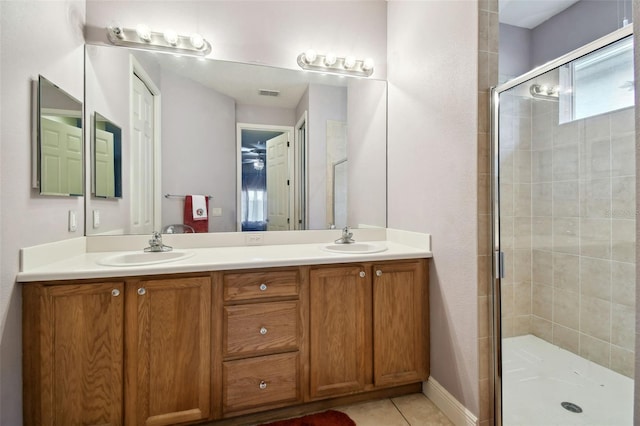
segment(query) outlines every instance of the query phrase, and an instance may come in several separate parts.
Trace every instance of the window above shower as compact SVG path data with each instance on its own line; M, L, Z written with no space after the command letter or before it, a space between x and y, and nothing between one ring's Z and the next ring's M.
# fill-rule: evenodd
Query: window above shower
M561 67L559 71L559 89L548 89L559 97L559 120L560 124L569 122L629 107L634 105L633 38L630 36Z

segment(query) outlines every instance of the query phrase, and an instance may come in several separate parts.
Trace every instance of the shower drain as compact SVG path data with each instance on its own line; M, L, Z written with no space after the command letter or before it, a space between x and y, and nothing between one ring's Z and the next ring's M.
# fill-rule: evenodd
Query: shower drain
M582 411L583 411L581 407L573 403L569 402L562 402L561 405L563 408L573 413L582 413Z

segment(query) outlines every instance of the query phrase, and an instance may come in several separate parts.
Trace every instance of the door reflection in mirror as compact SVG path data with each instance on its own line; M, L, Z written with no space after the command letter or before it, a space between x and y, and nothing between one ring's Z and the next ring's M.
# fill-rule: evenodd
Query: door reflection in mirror
M97 112L94 112L93 168L93 176L94 194L97 197L108 198L122 198L122 133L121 128Z

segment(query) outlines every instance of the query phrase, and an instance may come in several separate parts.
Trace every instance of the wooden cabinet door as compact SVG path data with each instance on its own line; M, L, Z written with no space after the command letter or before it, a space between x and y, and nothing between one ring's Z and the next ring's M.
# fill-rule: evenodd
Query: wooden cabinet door
M362 391L370 381L371 361L371 283L369 275L362 265L345 265L310 269L310 398L315 399Z
M122 425L124 283L119 282L98 284L41 286L37 285L26 285L23 292L24 312L23 332L24 344L24 425Z
M210 404L211 377L210 373L211 311L211 286L209 277L184 278L128 281L127 286L126 316L127 377L125 415L127 425L165 425L209 419L211 413Z
M373 319L374 341L374 382L376 386L391 386L424 380L428 377L429 345L428 302L427 265L425 260L397 263L384 263L373 265Z

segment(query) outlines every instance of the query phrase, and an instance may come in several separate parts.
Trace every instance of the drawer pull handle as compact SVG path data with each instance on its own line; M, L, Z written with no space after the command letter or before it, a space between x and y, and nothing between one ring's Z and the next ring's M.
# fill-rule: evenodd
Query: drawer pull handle
M261 327L260 332L261 335L263 335L267 334L268 330L264 327Z
M362 279L363 278L366 276L366 273L363 271L360 271L359 275Z
M267 285L264 283L262 283L259 287L260 290L262 291L266 291L267 289Z
M142 287L137 289L137 294L141 296L146 294L146 289Z
M381 270L377 270L376 272L376 276L380 277L383 274Z
M266 381L262 380L259 385L259 387L262 391L263 390L267 388L267 385Z
M118 289L113 289L111 293L112 295L112 296L116 297L120 295L120 290Z

